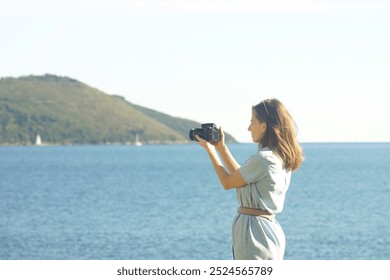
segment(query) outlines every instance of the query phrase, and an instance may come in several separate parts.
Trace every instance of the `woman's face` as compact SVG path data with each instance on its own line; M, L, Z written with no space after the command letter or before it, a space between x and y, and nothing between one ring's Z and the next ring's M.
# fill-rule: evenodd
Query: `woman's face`
M250 126L249 125L248 129L251 133L253 142L258 143L260 143L265 134L266 130L266 123L264 122L260 122L258 119L255 111L252 111L252 114Z

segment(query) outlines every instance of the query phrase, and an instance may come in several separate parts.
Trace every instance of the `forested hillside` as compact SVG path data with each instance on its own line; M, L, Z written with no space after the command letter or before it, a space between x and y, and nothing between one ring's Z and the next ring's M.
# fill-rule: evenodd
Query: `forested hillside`
M120 97L109 95L71 78L49 75L14 78L0 78L0 145L29 145L34 143L38 133L45 144L91 144L134 143L137 135L140 141L147 144L162 143L188 143L188 130L201 124L188 120L174 117L139 106L133 104ZM229 135L227 140L234 141Z

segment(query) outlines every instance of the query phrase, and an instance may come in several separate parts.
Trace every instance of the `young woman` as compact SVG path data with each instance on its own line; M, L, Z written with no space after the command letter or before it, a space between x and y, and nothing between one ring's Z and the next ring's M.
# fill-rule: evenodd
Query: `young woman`
M295 124L291 116L283 104L278 99L267 99L252 107L252 116L250 125L248 129L251 133L253 142L258 143L258 151L245 162L241 167L231 154L224 142L224 133L220 128L221 140L216 143L210 143L196 135L200 145L206 150L221 183L224 189L236 189L239 204L238 213L234 221L232 233L233 249L233 255L235 259L283 259L285 248L285 235L280 225L275 219L275 214L280 213L283 208L286 193L289 188L291 173L299 168L303 160L302 150L296 138ZM218 153L223 160L219 158Z

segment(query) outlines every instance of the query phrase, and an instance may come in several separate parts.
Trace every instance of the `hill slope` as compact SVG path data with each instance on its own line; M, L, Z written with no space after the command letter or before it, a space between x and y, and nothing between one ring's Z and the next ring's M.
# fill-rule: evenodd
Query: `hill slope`
M188 130L194 126L199 127L198 123L183 119L176 118L142 107L130 103L123 99L116 96L111 96L73 79L51 75L32 76L17 78L0 78L0 144L31 144L35 142L36 135L40 134L44 143L53 144L89 144L112 143L134 143L137 134L143 143L183 143L188 142ZM162 115L166 116L163 121L160 120Z
M201 124L197 122L186 119L171 116L167 114L163 113L147 108L132 104L136 109L147 115L152 118L157 119L162 123L173 129L177 132L185 137L188 137L189 131L192 128L200 128ZM225 132L225 141L228 143L233 143L237 142L231 135Z

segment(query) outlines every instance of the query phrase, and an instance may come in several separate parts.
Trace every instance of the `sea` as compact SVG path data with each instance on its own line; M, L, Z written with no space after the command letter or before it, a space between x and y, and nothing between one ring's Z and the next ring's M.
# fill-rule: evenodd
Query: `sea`
M140 147L124 145L90 146L58 146L0 147L0 260L218 260L232 260L231 231L238 204L234 190L225 191L221 186L205 151L196 144L182 145L144 145ZM276 216L286 235L286 247L285 260L390 260L390 143L303 143L303 148L305 159L300 169L293 173L283 212ZM257 150L256 144L233 144L228 146L236 160L241 164Z

